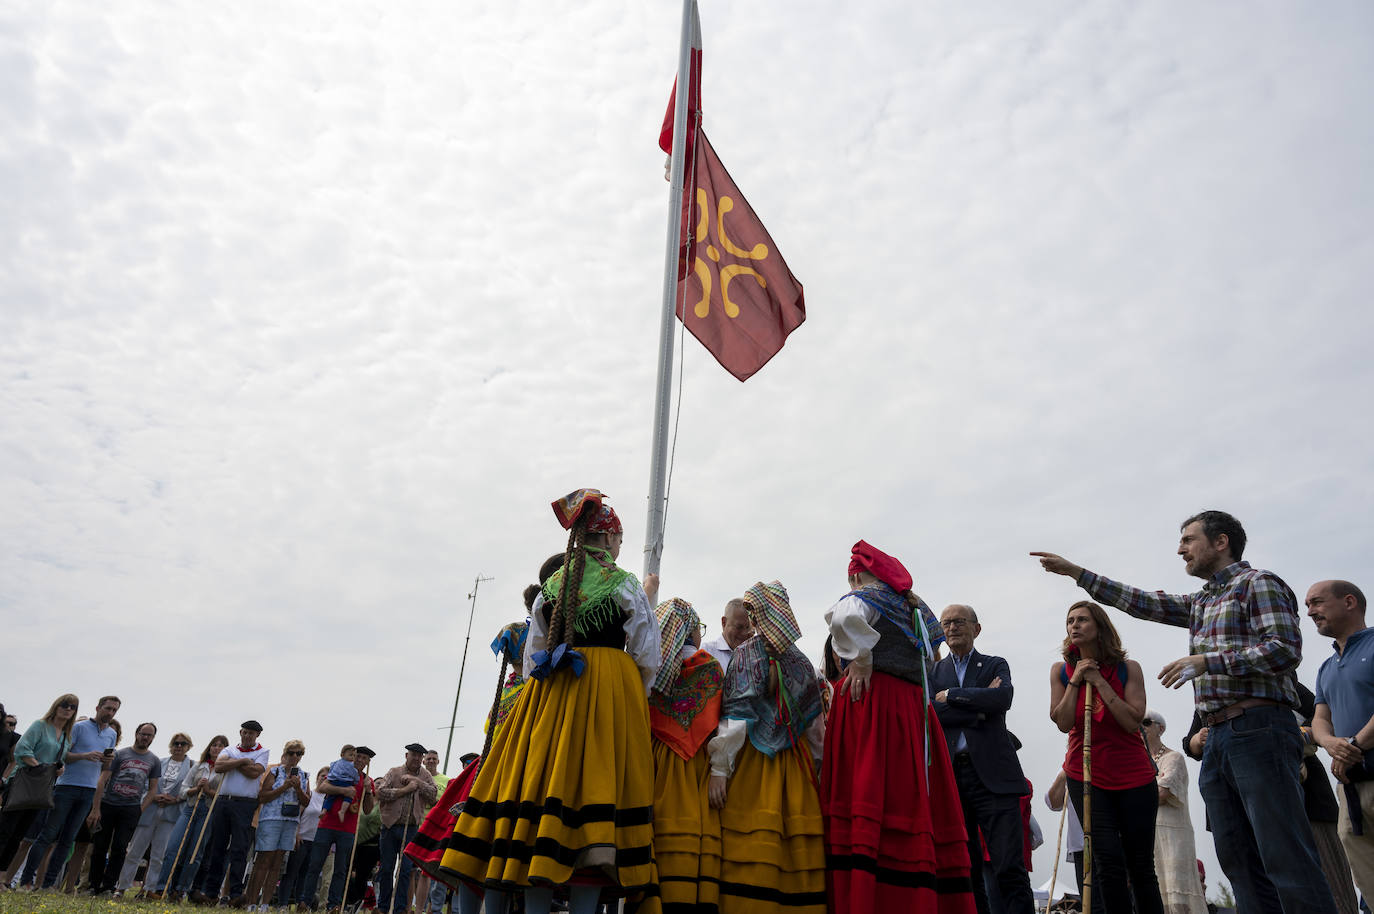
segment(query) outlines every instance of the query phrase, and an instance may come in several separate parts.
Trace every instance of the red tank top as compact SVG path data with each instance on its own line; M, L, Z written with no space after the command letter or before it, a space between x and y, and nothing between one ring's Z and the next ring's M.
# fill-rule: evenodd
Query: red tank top
M1108 709L1101 695L1094 688L1092 739L1092 782L1095 787L1117 790L1139 787L1155 781L1155 770L1147 749L1138 730L1124 731ZM1063 768L1069 778L1082 781L1084 706L1080 687L1075 713L1075 723L1069 735L1069 744ZM1102 676L1110 688L1123 699L1128 667L1124 664L1099 667ZM1074 665L1066 662L1061 672L1061 681L1066 683L1073 673Z

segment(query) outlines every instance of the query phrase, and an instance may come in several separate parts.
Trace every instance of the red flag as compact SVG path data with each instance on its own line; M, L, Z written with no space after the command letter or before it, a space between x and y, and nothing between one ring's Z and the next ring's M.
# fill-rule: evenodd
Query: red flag
M679 229L679 249L678 280L682 280L692 269L690 235L694 162L695 164L695 140L701 121L701 73L702 53L700 27L695 3L693 9L688 88L686 97L687 107L684 143L684 192L681 223ZM659 146L665 153L672 154L677 82L675 78L660 133Z
M691 246L687 275L680 274L676 312L687 328L731 374L743 382L764 366L782 347L788 335L805 321L803 288L790 271L768 233L716 155L703 131L697 131L693 184L695 192L690 212L690 231L683 240Z

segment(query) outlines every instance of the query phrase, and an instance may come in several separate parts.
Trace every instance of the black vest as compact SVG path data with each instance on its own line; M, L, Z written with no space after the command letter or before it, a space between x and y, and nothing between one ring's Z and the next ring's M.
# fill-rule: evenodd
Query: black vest
M917 684L922 682L923 653L899 628L880 613L872 625L881 637L872 650L874 670L892 675ZM918 618L916 623L923 624L923 620Z
M626 638L624 626L626 618L625 614L617 605L617 612L612 615L613 621L602 627L592 630L585 634L572 632L570 639L574 647L610 647L623 650L626 644ZM551 621L552 603L546 600L542 608L546 629ZM607 599L614 600L614 596L608 596ZM549 650L553 649L554 645L549 645Z

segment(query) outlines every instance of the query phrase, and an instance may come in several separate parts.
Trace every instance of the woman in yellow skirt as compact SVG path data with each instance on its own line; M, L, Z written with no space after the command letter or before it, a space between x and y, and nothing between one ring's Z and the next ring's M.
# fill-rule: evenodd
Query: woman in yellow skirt
M548 914L555 889L566 890L571 914L591 914L603 892L616 896L652 891L657 882L652 851L653 768L646 694L660 661L659 630L647 593L632 574L614 565L624 536L620 521L598 490L582 489L553 503L554 514L570 533L563 567L547 580L533 607L523 666L529 681L496 737L460 815L440 868L453 876L487 888L524 891L527 914ZM656 591L655 576L645 582Z
M722 718L716 737L710 742L711 776L709 791L711 805L721 810L722 860L719 893L721 914L824 914L826 907L824 835L815 769L824 748L821 700L815 669L794 643L801 634L781 582L751 586L743 597L757 634L736 649L726 675Z
M660 604L656 612L660 624L661 662L649 700L655 775L654 792L654 850L658 871L662 910L667 914L702 914L717 911L721 858L720 815L708 802L709 760L705 745L720 720L724 674L718 662L700 646L701 633L699 616L688 602L677 598Z

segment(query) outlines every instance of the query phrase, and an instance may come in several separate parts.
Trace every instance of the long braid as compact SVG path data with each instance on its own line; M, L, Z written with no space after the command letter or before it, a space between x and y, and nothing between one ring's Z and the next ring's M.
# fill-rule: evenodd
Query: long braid
M503 688L507 672L509 660L506 650L503 649L501 670L497 679L495 692L491 709L489 713L486 737L479 761L477 770L479 773L489 753L494 736L498 727L497 722Z
M579 525L579 535L576 552L572 566L565 574L565 579L569 584L568 590L574 601L579 599L582 580L584 576L587 557L587 550L585 546L585 526ZM563 642L571 647L575 646L576 634L574 623L577 606L570 606L568 611L564 615L564 635Z
M551 650L563 642L563 636L566 614L563 610L567 603L570 566L577 547L578 533L577 524L570 529L562 567L563 573L560 583L560 590L551 614L546 648Z

